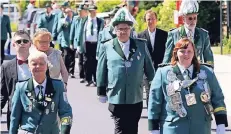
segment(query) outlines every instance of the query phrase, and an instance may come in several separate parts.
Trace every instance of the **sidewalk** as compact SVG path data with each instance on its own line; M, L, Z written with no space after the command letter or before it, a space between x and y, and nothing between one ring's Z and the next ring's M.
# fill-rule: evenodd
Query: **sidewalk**
M215 66L214 70L221 87L224 95L225 97L225 101L227 109L227 112L230 117L231 117L231 96L228 95L231 95L231 88L230 90L231 83L230 85L231 81L231 56L225 55L214 55L215 61L215 65L213 66Z

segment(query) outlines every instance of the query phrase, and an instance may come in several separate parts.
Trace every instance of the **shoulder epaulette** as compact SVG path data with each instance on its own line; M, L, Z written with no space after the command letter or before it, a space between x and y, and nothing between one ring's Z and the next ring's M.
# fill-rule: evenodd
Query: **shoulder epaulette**
M18 81L19 82L24 82L29 80L30 78L27 79Z
M143 38L136 38L137 40L144 41L146 42L147 40Z
M162 63L157 65L159 66L157 67L163 67L171 65L170 63Z
M110 41L112 39L108 39L106 40L100 42L103 43Z
M52 80L57 81L62 81L59 79L49 78Z
M202 65L212 68L214 68L214 65L210 63L200 63L200 65Z
M208 31L202 28L199 28L203 31L204 31L208 33Z
M172 31L176 29L177 28L173 28L173 29L168 30L171 31Z

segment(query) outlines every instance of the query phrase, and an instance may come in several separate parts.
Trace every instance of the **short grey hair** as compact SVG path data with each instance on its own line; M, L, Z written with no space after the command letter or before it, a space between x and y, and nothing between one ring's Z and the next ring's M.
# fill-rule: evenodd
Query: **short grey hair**
M28 56L28 61L29 63L33 60L40 58L43 58L47 65L48 63L48 59L47 55L43 52L36 50L38 49L33 49L30 53L29 58Z

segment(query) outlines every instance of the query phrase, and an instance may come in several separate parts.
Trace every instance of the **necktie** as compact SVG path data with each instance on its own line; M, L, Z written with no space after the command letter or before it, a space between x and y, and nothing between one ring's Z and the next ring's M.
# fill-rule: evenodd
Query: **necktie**
M37 101L40 102L43 100L43 90L42 92L43 86L39 85L37 86L39 90L39 91L37 95Z
M28 64L28 60L24 61L21 60L17 60L18 64L20 65L24 64L22 63Z
M91 21L91 35L95 34L93 32L93 18Z
M193 33L190 29L188 32L188 37L192 42L193 40Z
M190 80L191 79L190 76L190 72L187 68L184 72L184 76L185 80Z

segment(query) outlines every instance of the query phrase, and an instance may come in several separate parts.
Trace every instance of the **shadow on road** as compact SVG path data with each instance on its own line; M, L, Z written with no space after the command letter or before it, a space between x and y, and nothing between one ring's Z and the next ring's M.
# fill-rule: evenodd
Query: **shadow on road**
M9 134L9 132L7 131L0 131L1 134Z

